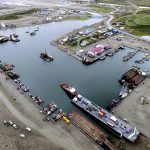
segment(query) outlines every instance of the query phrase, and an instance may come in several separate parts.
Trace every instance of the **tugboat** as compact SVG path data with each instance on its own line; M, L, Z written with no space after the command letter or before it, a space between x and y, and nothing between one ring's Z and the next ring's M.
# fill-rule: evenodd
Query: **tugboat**
M63 83L61 84L60 85L60 86L66 93L70 98L74 98L77 94L76 89L70 86L67 85L69 84Z
M45 51L43 54L41 51L40 58L42 58L44 60L50 62L48 61L53 61L54 60L52 56L51 56Z
M113 99L106 107L107 110L110 111L119 103L119 100L115 100Z

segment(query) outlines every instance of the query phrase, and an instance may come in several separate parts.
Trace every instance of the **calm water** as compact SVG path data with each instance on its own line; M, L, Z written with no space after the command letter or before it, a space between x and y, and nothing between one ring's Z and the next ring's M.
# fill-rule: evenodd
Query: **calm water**
M15 32L20 35L21 42L17 43L8 42L0 45L0 59L4 62L12 63L16 65L15 70L19 73L24 84L30 88L33 95L40 95L43 99L47 100L47 103L53 101L65 111L70 112L76 108L70 104L69 99L59 85L60 83L65 82L72 84L81 94L90 99L94 102L101 106L105 107L111 100L117 97L120 87L118 80L124 72L128 70L133 64L134 60L145 54L139 53L132 59L127 62L122 62L122 58L129 50L119 52L112 57L107 59L103 61L96 62L95 64L88 66L84 65L80 62L67 54L56 47L50 45L50 41L51 41L61 35L80 27L98 22L100 19L95 19L84 21L70 21L58 22L49 24L41 25L40 30L35 37L31 37L29 34L25 33L27 30L32 31L36 28L34 27L30 27L20 28L13 30L1 31L0 33L3 35L8 35ZM49 63L45 62L39 58L40 52L46 50L54 57L54 61ZM150 69L149 63L144 63L146 64L142 65L145 69Z

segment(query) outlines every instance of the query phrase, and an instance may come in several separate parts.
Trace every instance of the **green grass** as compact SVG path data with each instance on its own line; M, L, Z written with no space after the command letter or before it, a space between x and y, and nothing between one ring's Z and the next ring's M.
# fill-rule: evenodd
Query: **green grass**
M33 9L21 11L9 14L2 16L0 16L0 20L12 20L21 18L23 15L29 15L35 12L39 11L39 9L35 8L31 8Z
M104 3L118 4L127 4L126 0L97 0L97 2Z
M147 6L148 7L149 6L150 8L150 0L98 0L96 1L102 3L106 3L119 4L128 4L128 2L130 2L136 5L141 6Z
M130 31L128 32L132 32L130 33L141 36L142 35L150 35L150 10L141 10L143 11L139 11L136 15L128 15L120 18L115 21L120 22L121 22L126 26L124 27Z
M108 13L113 11L115 10L109 7L103 6L101 6L91 5L91 8L95 11L99 13Z

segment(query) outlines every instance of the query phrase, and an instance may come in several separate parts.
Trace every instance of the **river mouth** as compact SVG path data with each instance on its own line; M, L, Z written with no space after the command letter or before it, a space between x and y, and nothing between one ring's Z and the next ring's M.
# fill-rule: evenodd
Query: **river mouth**
M65 82L74 86L77 90L81 94L97 104L104 107L113 99L117 98L120 88L118 81L123 73L127 71L133 64L134 66L134 61L140 57L145 54L140 52L132 59L127 62L122 62L122 58L128 51L132 51L128 47L126 51L121 51L103 61L99 61L89 66L84 65L79 61L70 56L66 53L51 45L50 46L50 42L58 37L63 35L75 29L81 28L86 25L90 25L99 22L101 18L94 18L84 21L68 21L56 22L48 24L40 25L36 36L32 37L25 31L32 31L38 26L25 27L11 30L1 31L1 35L8 35L12 33L16 33L19 34L21 42L17 43L13 43L9 42L0 45L0 54L2 62L12 63L16 66L15 71L19 73L24 84L30 88L33 95L38 95L45 99L47 104L52 101L54 102L65 111L69 113L74 110L78 110L73 106L72 106L69 99L60 87L60 83ZM54 61L49 63L42 61L39 56L40 52L46 50L54 57ZM148 63L142 64L142 68L146 69L150 69L149 61Z

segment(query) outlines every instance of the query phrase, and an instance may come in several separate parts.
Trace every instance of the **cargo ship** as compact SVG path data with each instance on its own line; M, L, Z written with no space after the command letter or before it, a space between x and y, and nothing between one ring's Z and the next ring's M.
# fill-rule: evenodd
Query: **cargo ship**
M95 125L91 122L89 121L84 117L76 112L72 112L69 116L70 119L73 124L78 128L86 135L95 143L96 143L101 150L104 150L105 148L109 150L117 150L117 149L108 139L106 134L102 131Z
M116 135L122 138L124 138L130 141L130 142L134 142L139 136L139 132L137 128L132 126L128 123L118 117L115 116L99 106L89 100L76 92L75 93L77 94L71 99L71 103L78 107L80 109L85 112L89 115L95 119L108 129L110 131ZM73 89L76 91L75 88ZM70 94L71 96L71 91ZM68 90L67 92L69 92Z

